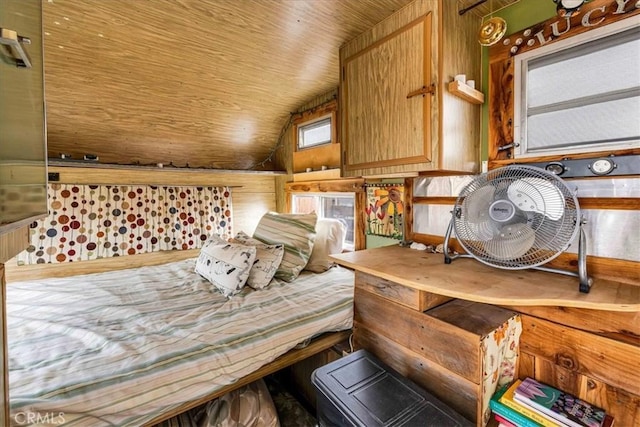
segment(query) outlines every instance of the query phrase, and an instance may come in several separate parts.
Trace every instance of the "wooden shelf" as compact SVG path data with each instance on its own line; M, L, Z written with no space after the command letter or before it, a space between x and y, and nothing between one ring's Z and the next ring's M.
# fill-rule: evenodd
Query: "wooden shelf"
M448 84L448 88L449 92L465 100L474 104L484 104L484 94L460 81L454 80Z
M385 247L329 256L332 260L343 266L400 284L415 289L455 298L497 305L520 306L549 306L583 308L607 311L629 312L640 311L640 284L635 285L599 278L595 279L589 294L578 292L578 278L560 274L531 270L506 270L490 267L476 260L468 258L459 258L446 265L442 254L433 254L397 246Z
M341 175L341 172L339 168L333 168L335 169L318 170L309 172L293 173L293 182L310 181L325 180L336 179L340 179Z

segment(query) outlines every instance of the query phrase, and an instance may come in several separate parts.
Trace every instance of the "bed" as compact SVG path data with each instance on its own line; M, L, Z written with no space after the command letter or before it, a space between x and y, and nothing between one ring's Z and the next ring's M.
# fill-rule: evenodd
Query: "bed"
M275 370L282 355L303 351L294 348L325 333L350 330L353 317L353 272L336 266L323 273L303 272L291 283L275 279L267 289L256 290L246 287L230 299L212 290L208 281L194 273L195 258L158 265L61 278L52 278L11 283L7 288L7 316L11 419L15 425L28 425L28 419L72 426L152 425L265 373L265 364ZM349 332L340 332L337 339L343 339Z

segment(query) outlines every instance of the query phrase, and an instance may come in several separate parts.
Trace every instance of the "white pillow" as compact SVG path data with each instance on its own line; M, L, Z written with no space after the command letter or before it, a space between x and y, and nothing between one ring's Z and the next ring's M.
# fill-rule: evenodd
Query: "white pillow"
M289 282L294 281L307 263L312 251L315 239L315 228L318 216L314 213L308 214L282 214L270 212L263 215L252 237L268 244L284 244L285 252L281 263L274 277Z
M328 258L328 254L338 254L342 252L347 230L346 225L341 221L337 219L328 219L322 218L317 220L316 229L316 236L314 246L309 261L304 269L317 273L320 273L328 270L334 264Z
M240 244L230 243L217 235L211 235L201 249L200 254L196 262L195 271L203 277L208 280L223 294L227 297L231 297L241 291L249 276L254 261L256 256L256 248Z
M252 238L243 232L239 232L233 240L244 245L255 247L256 251L256 256L247 281L247 285L257 290L266 288L270 283L282 261L284 253L284 245L280 244L268 245L256 239Z

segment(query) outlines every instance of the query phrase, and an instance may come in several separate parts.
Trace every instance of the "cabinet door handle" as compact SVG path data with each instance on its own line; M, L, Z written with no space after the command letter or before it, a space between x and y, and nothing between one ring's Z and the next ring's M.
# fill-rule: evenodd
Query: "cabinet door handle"
M428 86L423 86L422 88L415 90L411 92L407 95L407 99L420 95L424 96L428 93L433 94L435 93L435 86L436 85L432 84Z
M0 45L7 46L9 51L15 61L16 66L24 68L31 68L32 64L28 54L22 44L31 44L31 40L29 38L18 35L16 31L4 28L0 28Z

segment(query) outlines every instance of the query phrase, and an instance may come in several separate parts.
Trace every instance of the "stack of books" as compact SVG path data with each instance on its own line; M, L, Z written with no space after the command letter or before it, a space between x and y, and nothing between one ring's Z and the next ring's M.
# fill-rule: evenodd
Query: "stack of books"
M527 377L524 381L517 380L510 385L505 386L497 391L490 401L490 406L500 427L612 427L615 420L602 409L590 404L572 395Z

